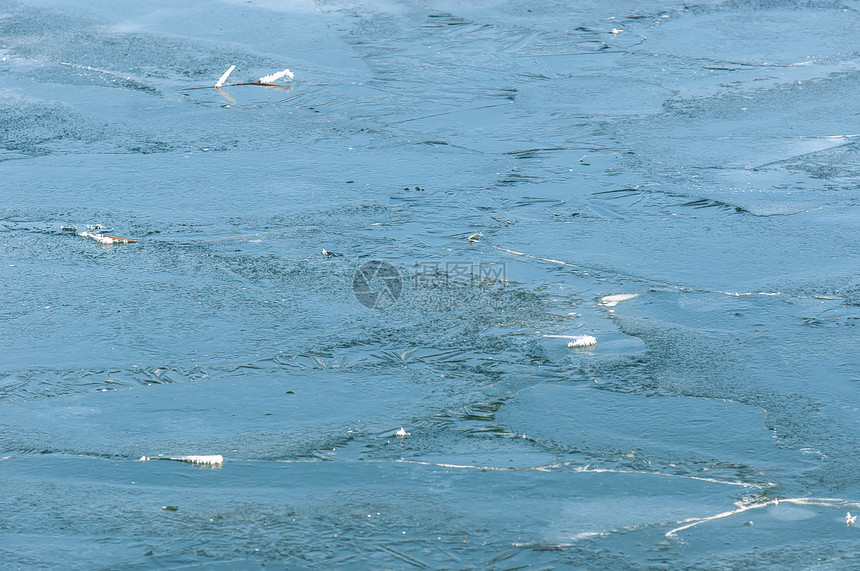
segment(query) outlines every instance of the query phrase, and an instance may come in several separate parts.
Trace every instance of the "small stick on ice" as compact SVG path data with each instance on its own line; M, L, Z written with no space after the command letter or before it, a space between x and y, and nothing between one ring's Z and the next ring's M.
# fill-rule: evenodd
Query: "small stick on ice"
M216 83L214 87L218 88L222 87L232 72L236 69L236 65L231 65L229 69L222 75Z
M137 240L94 233L84 231L78 234L79 236L92 239L102 244L109 245L117 243L133 243L138 242Z
M153 458L142 456L139 461L143 462L153 460L166 460L206 465L219 466L223 464L223 455L188 455L190 456L174 457L155 457Z
M574 340L569 342L567 346L570 348L591 347L596 345L597 341L595 337L589 335L575 336Z
M288 69L268 75L262 77L256 81L227 84L224 83L235 68L235 66L231 66L221 77L214 86L205 86L184 88L183 91L216 88L252 85L275 86L277 81L285 77L292 81L294 74Z

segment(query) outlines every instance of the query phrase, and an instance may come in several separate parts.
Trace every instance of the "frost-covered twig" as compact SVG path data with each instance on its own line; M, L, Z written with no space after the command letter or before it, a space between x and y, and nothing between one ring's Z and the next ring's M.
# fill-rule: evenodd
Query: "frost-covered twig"
M130 243L139 242L136 240L112 236L85 231L78 234L79 236L92 239L102 244L106 244L107 245L117 243Z
M294 78L294 74L288 69L281 70L283 71L261 77L258 81L258 83L266 85L274 84L278 80L286 77L291 80Z
M229 69L222 75L216 83L214 87L219 88L223 86L225 82L234 70L235 70L236 66L232 64Z
M164 460L176 461L197 464L219 466L223 464L223 455L188 455L190 456L174 457L150 457L142 456L139 461Z
M235 83L231 84L224 84L235 69L236 65L232 65L219 79L213 86L206 86L186 88L182 91L192 90L214 88L219 89L223 87L228 87L252 85L275 86L277 81L284 78L291 80L295 77L292 71L287 69L268 75L262 77L256 81Z

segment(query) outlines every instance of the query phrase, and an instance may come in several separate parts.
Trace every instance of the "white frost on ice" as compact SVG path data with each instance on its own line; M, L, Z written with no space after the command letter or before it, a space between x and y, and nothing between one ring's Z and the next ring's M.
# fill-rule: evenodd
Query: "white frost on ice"
M218 88L222 87L228 78L235 69L236 67L235 65L231 65L229 69L222 75L216 83L214 87Z
M635 298L639 296L639 294L617 294L603 297L600 302L600 305L606 307L614 307L619 303L625 301Z
M588 335L575 336L573 341L568 342L568 348L591 347L596 345L597 341L595 337Z
M269 75L264 76L259 79L259 83L264 84L272 84L281 78L286 77L291 80L294 78L294 74L288 69Z

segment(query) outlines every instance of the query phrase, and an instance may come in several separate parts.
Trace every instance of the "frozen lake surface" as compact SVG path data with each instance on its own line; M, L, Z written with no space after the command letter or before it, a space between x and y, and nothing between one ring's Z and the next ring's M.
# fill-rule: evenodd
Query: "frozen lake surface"
M94 3L77 0L0 0L0 558L9 567L124 568L209 565L213 568L681 568L842 567L860 564L860 528L846 524L846 512L860 513L860 1L614 2L271 0ZM270 85L210 87L234 64L228 83L245 83L288 67L296 76ZM141 459L223 454L218 466ZM87 231L135 240L106 245L79 234Z

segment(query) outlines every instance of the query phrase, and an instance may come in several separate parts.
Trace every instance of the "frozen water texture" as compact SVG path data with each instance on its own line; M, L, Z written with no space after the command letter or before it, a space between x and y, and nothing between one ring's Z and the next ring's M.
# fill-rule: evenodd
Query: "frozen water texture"
M544 568L747 568L857 565L855 526L845 525L858 506L860 253L860 80L857 2L756 1L539 3L510 0L413 2L334 0L110 3L46 0L0 1L0 405L0 559L13 567L170 567L189 566L333 568ZM386 260L401 273L400 299L389 309L374 312L357 302L352 287L355 269L368 260ZM273 85L227 86L255 81L289 66ZM566 345L587 336L600 342L578 351ZM142 456L186 461L137 462Z

